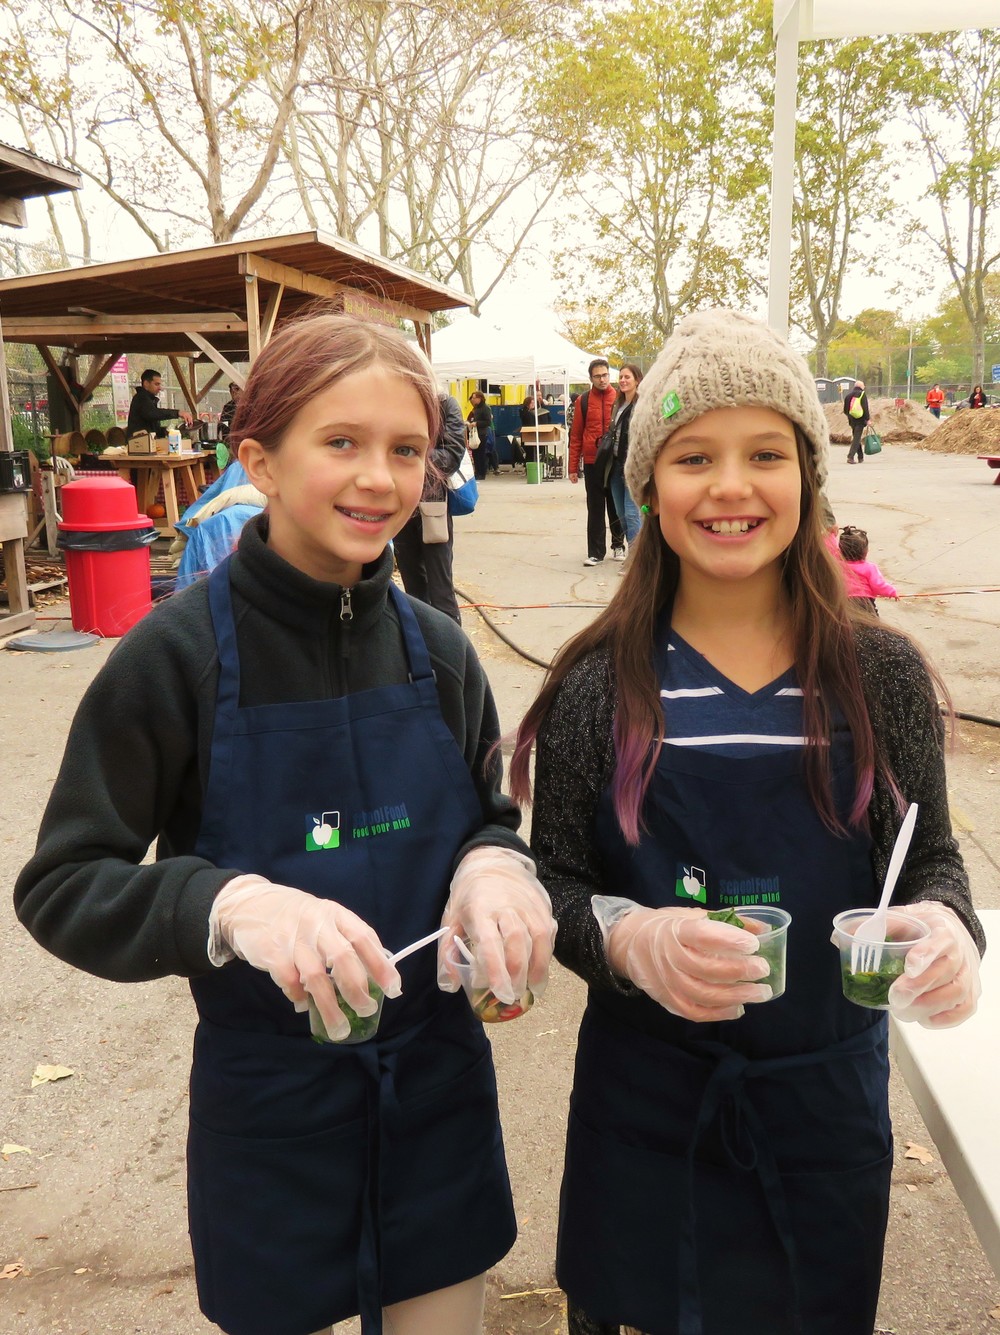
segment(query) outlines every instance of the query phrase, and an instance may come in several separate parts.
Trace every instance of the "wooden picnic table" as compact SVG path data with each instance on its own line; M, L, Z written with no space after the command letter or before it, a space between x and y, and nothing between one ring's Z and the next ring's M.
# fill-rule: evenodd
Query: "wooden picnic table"
M914 1023L890 1022L891 1051L970 1220L989 1263L1000 1278L1000 1160L996 1140L997 1110L1000 1106L1000 1068L995 1058L998 1009L1000 1005L1000 910L979 910L989 947L981 965L982 995L976 1015L953 1029L931 1030Z
M215 457L213 451L201 450L163 455L124 455L115 457L113 461L120 475L136 485L139 512L145 514L155 501L161 482L163 486L165 517L153 519L161 535L171 537L175 536L180 513L177 491L177 478L183 482L189 504L197 499L201 489L206 487L205 460Z

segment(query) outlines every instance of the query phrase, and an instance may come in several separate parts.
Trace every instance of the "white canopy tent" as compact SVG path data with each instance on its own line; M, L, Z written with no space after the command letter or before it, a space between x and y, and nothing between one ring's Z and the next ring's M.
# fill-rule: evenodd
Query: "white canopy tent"
M559 383L563 385L563 401L568 405L570 383L589 383L588 365L596 354L587 354L554 330L535 330L523 335L504 330L471 316L460 316L447 328L434 334L432 341L432 360L435 371L442 380L455 381L474 379L496 384L522 384L534 386L536 382ZM536 471L537 481L542 481L542 469Z
M776 61L770 239L769 323L774 330L787 336L789 319L790 273L795 130L799 41L822 39L1000 27L1000 0L952 0L944 5L938 0L773 0L773 32L776 44Z

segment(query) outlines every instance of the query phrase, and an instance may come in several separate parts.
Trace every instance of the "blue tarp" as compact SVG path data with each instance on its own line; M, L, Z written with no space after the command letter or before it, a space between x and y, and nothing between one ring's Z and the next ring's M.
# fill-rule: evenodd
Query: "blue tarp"
M235 549L242 529L247 520L259 514L261 509L258 505L242 504L229 506L191 528L187 518L198 511L204 504L225 491L249 484L249 479L238 461L233 461L213 484L191 505L187 508L175 527L186 536L188 540L179 565L175 587L177 592L206 574Z

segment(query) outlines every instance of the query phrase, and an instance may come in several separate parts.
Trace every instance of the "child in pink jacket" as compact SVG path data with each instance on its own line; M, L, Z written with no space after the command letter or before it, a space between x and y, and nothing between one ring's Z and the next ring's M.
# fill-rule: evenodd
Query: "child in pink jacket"
M867 560L869 545L868 536L865 531L849 525L844 527L840 533L839 546L849 597L861 603L877 615L875 597L898 598L898 592L883 576L876 564Z

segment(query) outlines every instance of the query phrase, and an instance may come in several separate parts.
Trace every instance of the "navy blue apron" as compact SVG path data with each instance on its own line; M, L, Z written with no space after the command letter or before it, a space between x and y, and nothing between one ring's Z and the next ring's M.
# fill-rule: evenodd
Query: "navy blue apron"
M872 1335L879 1289L892 1153L888 1103L887 1027L883 1015L854 1006L841 995L838 954L828 941L835 912L875 900L869 837L836 838L823 826L806 791L800 750L738 760L665 744L644 807L649 830L636 850L624 844L607 791L598 806L597 833L606 890L654 907L691 904L683 885L701 883L704 908L774 903L791 913L785 995L747 1008L738 1021L697 1024L672 1015L649 998L591 993L580 1032L560 1213L557 1273L559 1284L591 1319L660 1335ZM850 734L838 731L833 746L834 792L839 812L849 809L854 786Z
M231 1335L304 1335L360 1312L365 1335L381 1335L381 1307L480 1275L508 1252L517 1234L498 1118L495 1080L488 1040L462 994L446 995L436 987L436 952L430 947L400 964L403 997L385 1002L378 1037L356 1046L319 1045L268 974L238 960L191 983L200 1018L194 1044L188 1158L189 1219L201 1310ZM385 947L394 951L440 925L455 854L483 822L481 806L464 758L441 715L430 658L407 598L389 585L409 659L409 681L333 699L251 707L239 706L239 666L227 561L209 576L209 598L221 662L209 781L196 852L221 867L237 867L339 902L373 925Z

